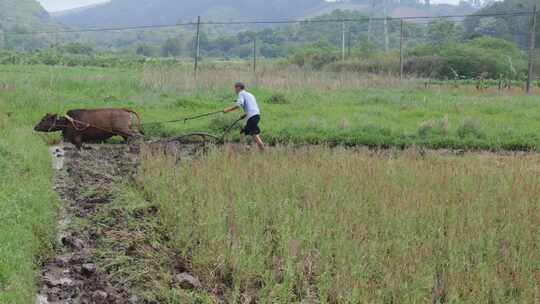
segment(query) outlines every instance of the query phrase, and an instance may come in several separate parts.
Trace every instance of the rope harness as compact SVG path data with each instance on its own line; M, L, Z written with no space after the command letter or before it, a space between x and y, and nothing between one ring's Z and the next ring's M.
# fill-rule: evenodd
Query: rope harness
M49 127L49 128L47 132L51 132L57 125L57 123L58 119L56 115L54 118L53 124ZM62 127L64 126L60 126L58 127Z
M148 125L164 124L167 123L184 122L184 123L188 121L209 116L215 115L223 113L223 111L217 111L215 112L207 113L191 117L184 118L180 119L166 121L156 122L152 122L140 124L143 126Z
M122 135L113 130L102 128L94 125L90 123L78 120L66 114L65 113L64 118L70 123L66 125L59 124L59 120L57 116L55 117L53 122L48 131L50 132L57 127L65 128L71 126L78 132L83 132L91 128L99 130L115 135ZM178 141L189 137L196 136L207 137L215 139L222 143L224 142L225 138L230 132L241 120L245 119L245 114L232 124L226 128L222 136L220 137L206 133L200 132L191 133L183 135L169 139L169 141ZM174 120L159 122L153 122L149 123L141 124L139 118L139 126L159 124L164 123L185 122L196 119L218 114L223 113L222 111L213 112L185 118ZM138 117L139 117L137 113L133 112Z
M119 133L112 130L110 130L93 125L89 123L77 120L73 118L66 114L64 116L72 125L76 131L81 132L85 131L90 128L98 129L99 130L112 134L116 135ZM76 124L80 124L84 126L80 128Z

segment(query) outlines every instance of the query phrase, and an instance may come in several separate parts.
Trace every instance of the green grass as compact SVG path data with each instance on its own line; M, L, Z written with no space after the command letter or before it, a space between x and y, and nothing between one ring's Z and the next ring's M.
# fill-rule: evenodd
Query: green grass
M162 239L191 261L193 270L210 290L223 283L233 290L225 296L228 302L237 303L250 299L263 303L299 303L303 300L315 303L534 303L540 299L540 253L536 246L540 240L540 210L538 204L540 159L537 154L518 157L475 154L460 156L429 154L422 156L413 150L378 154L367 150L351 151L343 149L332 150L323 148L294 149L280 148L264 153L236 153L226 148L212 152L202 159L176 165L174 159L146 152L136 182L143 196L159 207L159 222L165 235Z
M380 84L373 87L356 87L351 79L344 83L334 74L315 79L300 72L287 76L283 70L261 76L261 87L251 89L259 99L263 113L262 126L264 138L271 143L324 143L349 145L398 146L423 145L431 148L533 150L540 148L540 137L537 132L540 127L540 107L537 96L527 96L516 91L501 94L497 92L479 93L467 86L456 88L441 86L426 89L419 83L409 82L402 86L385 87ZM45 112L64 112L69 109L81 107L130 107L140 112L144 122L164 121L222 109L235 99L230 86L236 78L250 79L249 70L241 66L238 71L221 69L203 71L200 89L195 88L190 73L184 68L150 67L138 69L74 68L35 66L1 66L0 82L4 88L0 94L8 103L8 109L15 116L24 114L28 123L37 122ZM224 120L229 121L237 116L231 113L229 118L203 119L186 123L146 126L147 135L169 136L194 131L209 131L220 134ZM285 84L280 77L291 77ZM347 77L365 77L350 73ZM327 86L313 87L324 82Z
M127 107L140 111L144 122L169 120L217 110L229 106L234 99L231 84L238 80L250 80L252 76L246 64L234 66L203 66L198 87L194 84L191 72L178 66L153 66L126 69L41 66L0 66L0 218L0 303L28 303L35 292L39 261L51 250L56 217L57 199L52 190L50 162L45 144L59 138L33 134L32 127L47 112L63 113L72 108ZM271 143L322 143L351 145L398 146L420 145L434 148L535 150L540 147L540 106L537 96L526 96L517 91L501 94L494 92L479 93L470 87L435 86L426 89L420 81L410 80L399 86L395 79L354 74L341 74L270 67L262 65L258 87L252 90L258 98L263 112L262 126L264 139ZM241 113L181 123L145 127L148 136L170 136L195 131L207 131L220 134L224 126ZM290 296L291 280L289 285L278 287L279 297ZM234 274L240 287L254 274ZM259 267L260 260L246 261ZM263 161L255 156L250 162ZM433 273L422 274L425 280ZM524 226L521 222L509 228ZM415 290L411 297L423 292ZM269 298L273 291L266 290ZM382 295L369 295L374 299ZM398 289L397 294L407 294Z
M30 125L20 120L15 120L7 117L3 101L0 97L0 252L0 303L34 303L37 289L37 278L40 272L40 261L50 253L53 245L56 223L56 214L58 200L52 186L52 169L47 148L37 135L32 134Z

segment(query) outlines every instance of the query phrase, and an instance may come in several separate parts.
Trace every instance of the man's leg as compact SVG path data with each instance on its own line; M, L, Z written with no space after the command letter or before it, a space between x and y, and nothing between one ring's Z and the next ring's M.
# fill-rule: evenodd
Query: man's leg
M265 150L265 146L264 143L261 138L260 135L256 134L258 135L254 135L253 138L255 141L258 147L261 151Z

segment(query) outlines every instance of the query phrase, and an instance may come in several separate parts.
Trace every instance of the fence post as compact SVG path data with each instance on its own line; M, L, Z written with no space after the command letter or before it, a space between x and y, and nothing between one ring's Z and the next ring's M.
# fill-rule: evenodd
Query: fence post
M257 40L255 36L253 38L253 71L255 83L255 87L256 86L258 85L257 68Z
M196 46L195 58L194 69L194 75L196 81L197 79L198 68L198 64L200 53L200 28L201 18L199 15L197 21L196 38L196 42L195 40Z
M526 86L526 92L530 94L531 88L531 83L533 76L533 60L535 47L536 29L537 6L535 5L533 9L533 13L531 22L530 35L529 55L528 64L528 74Z
M403 80L403 72L404 68L403 64L403 48L404 30L404 22L402 17L400 20L400 80Z

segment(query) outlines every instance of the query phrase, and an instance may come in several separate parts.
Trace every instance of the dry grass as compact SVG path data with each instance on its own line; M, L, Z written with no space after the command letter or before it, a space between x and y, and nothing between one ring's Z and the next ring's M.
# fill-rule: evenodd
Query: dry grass
M210 290L223 283L233 291L227 295L229 302L244 302L250 299L262 302L361 303L532 303L540 301L540 252L537 247L540 240L540 155L501 156L490 154L468 154L461 156L421 155L415 151L376 153L365 150L355 151L314 148L297 149L279 148L264 154L253 153L239 154L226 149L213 151L207 157L179 165L172 159L148 152L143 153L143 163L137 179L146 196L159 205L161 222L173 245L192 262L193 268Z
M320 91L342 89L409 86L418 84L418 79L410 79L401 81L393 75L383 74L365 74L349 72L320 71L269 63L259 65L256 77L249 63L235 63L211 64L201 67L196 81L191 66L159 66L151 65L144 67L140 79L140 86L153 90L170 91L192 90L196 88L209 90L230 87L232 83L242 80L247 82L251 85L258 85L267 89L280 90L293 90L299 88L307 88Z

